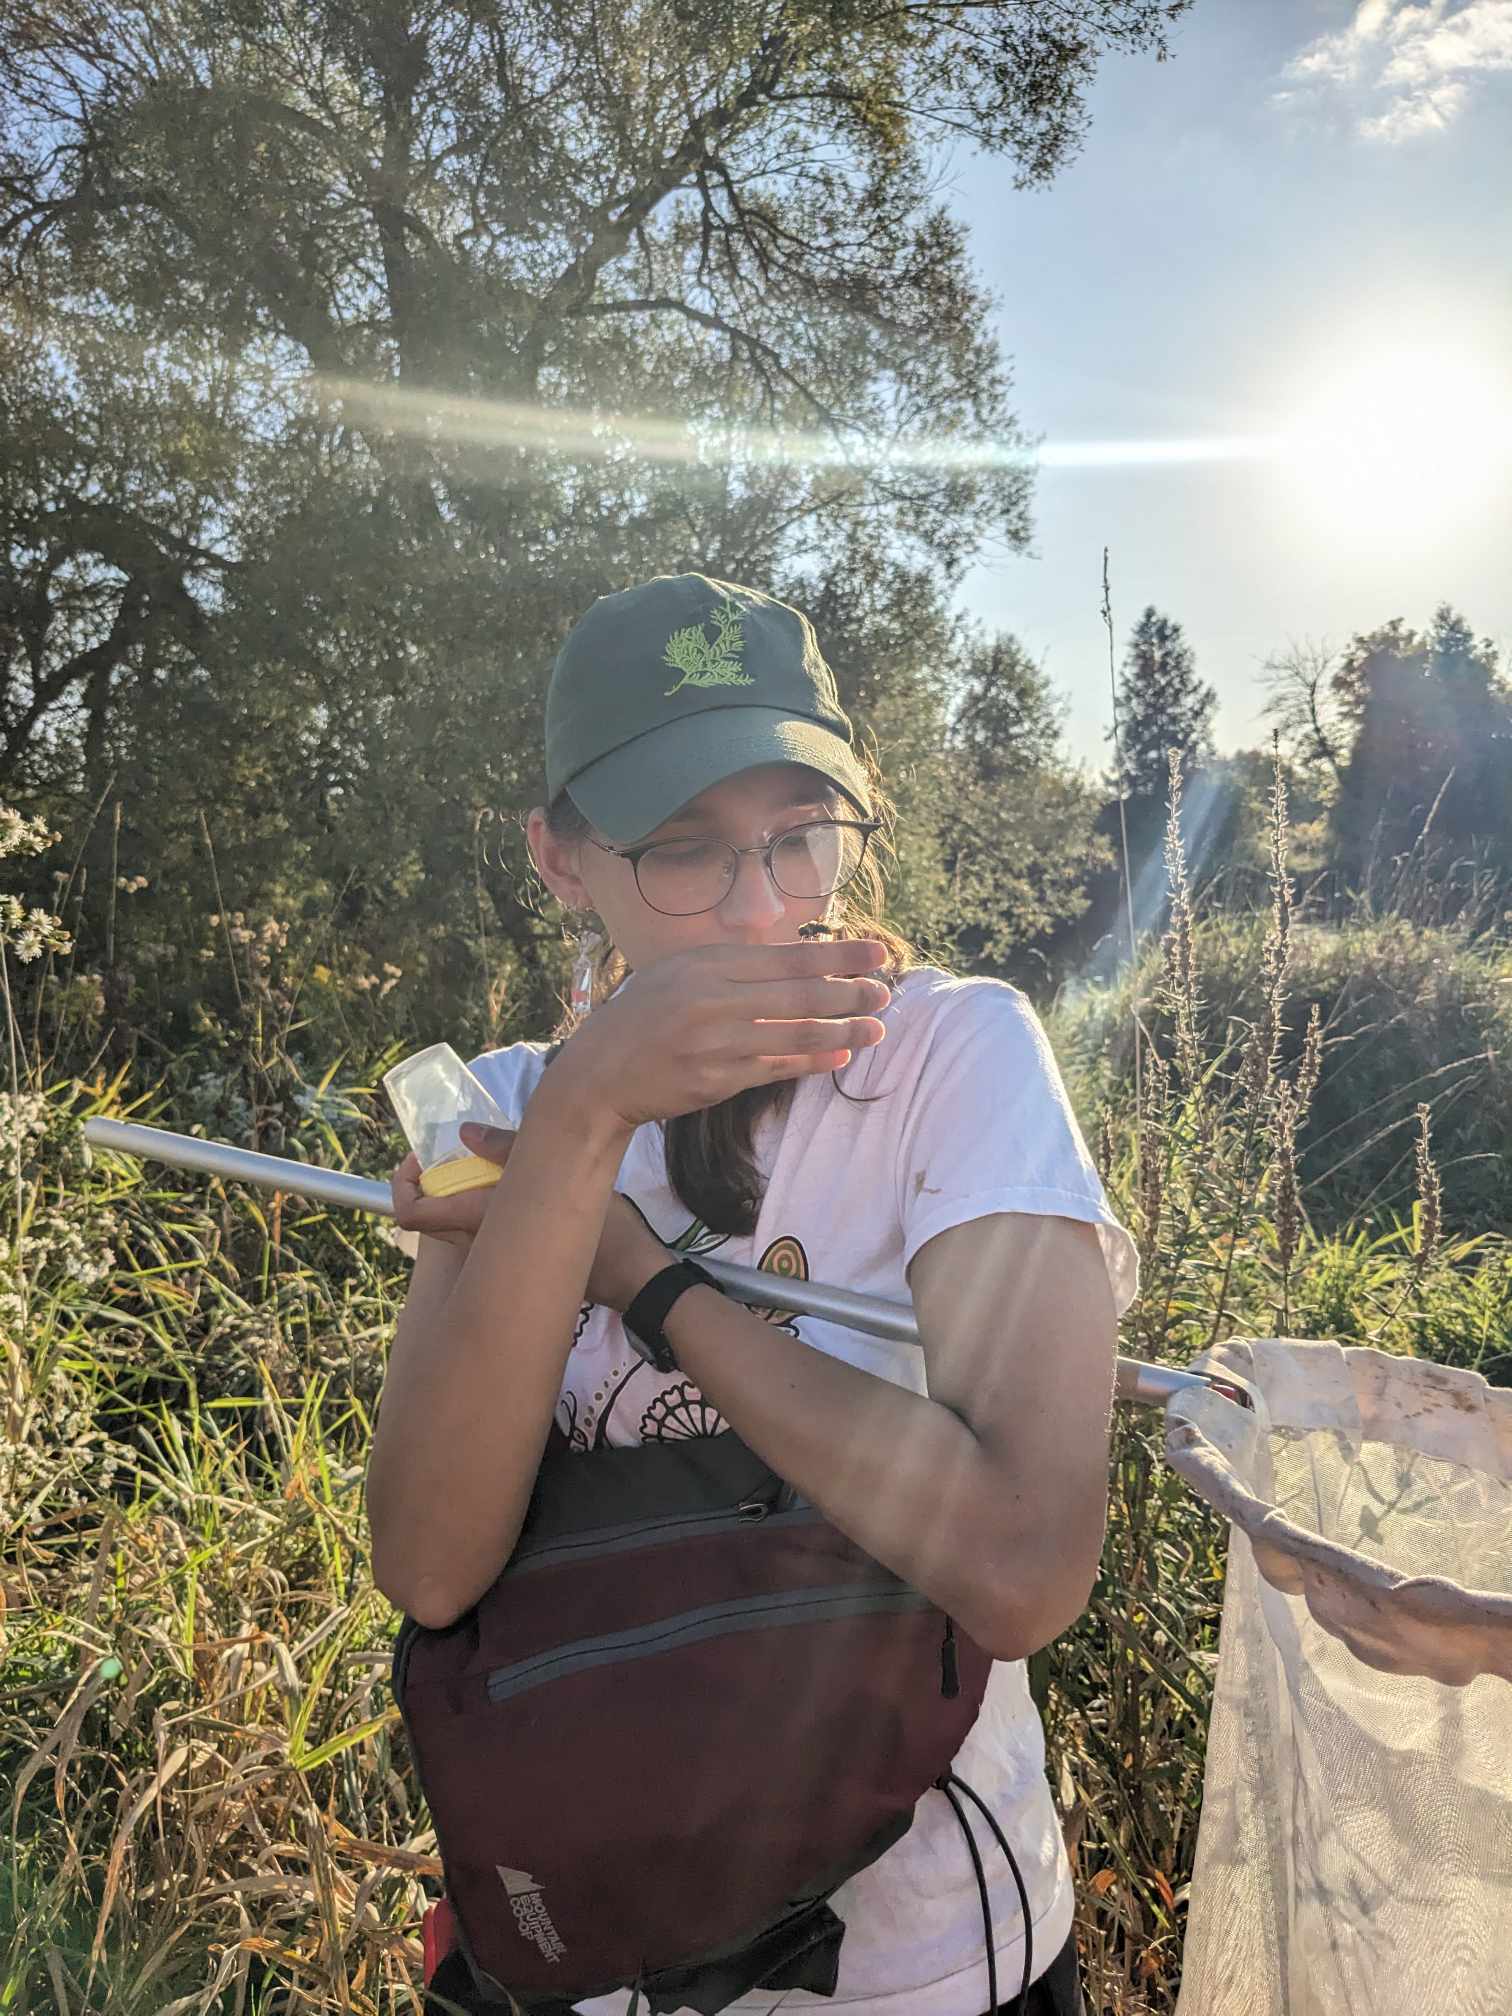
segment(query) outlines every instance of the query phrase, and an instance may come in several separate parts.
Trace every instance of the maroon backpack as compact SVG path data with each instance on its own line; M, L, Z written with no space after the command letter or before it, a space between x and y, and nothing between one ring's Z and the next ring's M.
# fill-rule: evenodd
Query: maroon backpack
M581 1997L638 1987L653 2012L689 2008L710 2016L754 1986L833 1993L844 1927L825 1899L907 1832L919 1796L944 1778L979 1710L992 1661L931 1602L876 1562L779 1479L733 1434L573 1454L554 1428L520 1537L504 1570L471 1610L440 1631L405 1618L395 1645L391 1680L436 1834L459 1945L432 1985L469 2009L517 2006L533 2016L565 2016Z

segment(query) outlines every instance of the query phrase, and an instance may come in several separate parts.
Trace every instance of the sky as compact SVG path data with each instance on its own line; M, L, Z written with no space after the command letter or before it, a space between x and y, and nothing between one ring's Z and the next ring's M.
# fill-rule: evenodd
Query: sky
M969 570L957 601L990 630L1016 634L1067 702L1067 753L1097 770L1109 761L1110 684L1100 576L1107 546L1117 658L1147 603L1179 620L1217 699L1217 748L1266 747L1264 661L1300 642L1335 644L1397 616L1422 627L1445 599L1512 658L1512 0L1200 0L1174 27L1172 60L1107 59L1089 98L1093 123L1082 151L1045 190L1013 191L1011 164L962 149L940 157L940 197L965 224L979 279L990 291L1021 426L1042 441L1031 556L997 552Z

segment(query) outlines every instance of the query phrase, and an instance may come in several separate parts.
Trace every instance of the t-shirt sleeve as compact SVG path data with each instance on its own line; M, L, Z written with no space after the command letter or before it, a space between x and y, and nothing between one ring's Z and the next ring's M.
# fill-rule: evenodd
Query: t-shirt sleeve
M933 1019L922 1037L922 1057L913 1075L895 1164L906 1267L923 1244L952 1226L994 1213L1029 1212L1064 1216L1096 1225L1118 1313L1121 1317L1138 1293L1138 1254L1133 1239L1111 1208L1071 1106L1057 1062L1037 1013L1023 992L1000 981L959 982L934 1007Z
M537 1043L520 1043L483 1053L469 1060L466 1065L503 1111L511 1128L517 1128L525 1106L544 1069L545 1045ZM420 1233L390 1226L387 1235L391 1243L413 1262L418 1252Z
M529 1100L544 1071L548 1045L537 1042L521 1042L482 1053L468 1061L468 1068L503 1111L510 1129L517 1129Z

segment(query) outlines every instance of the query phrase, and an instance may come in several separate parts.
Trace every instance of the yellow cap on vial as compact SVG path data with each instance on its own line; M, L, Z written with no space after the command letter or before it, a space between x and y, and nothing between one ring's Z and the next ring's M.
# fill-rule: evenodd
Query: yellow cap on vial
M482 1187L497 1182L503 1172L500 1165L478 1156L469 1154L444 1161L422 1172L419 1187L428 1196L445 1196L474 1187Z

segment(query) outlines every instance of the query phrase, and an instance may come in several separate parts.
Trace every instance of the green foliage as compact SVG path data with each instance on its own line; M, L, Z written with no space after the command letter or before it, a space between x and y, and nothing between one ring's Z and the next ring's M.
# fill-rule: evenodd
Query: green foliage
M1164 806L1168 751L1182 752L1184 780L1189 777L1200 759L1211 752L1211 723L1217 700L1216 689L1199 681L1194 656L1178 622L1147 605L1130 637L1118 691L1118 787L1132 800Z
M1463 617L1442 604L1427 632L1415 633L1399 619L1354 638L1332 678L1341 714L1354 733L1331 813L1332 851L1342 870L1359 884L1370 881L1377 866L1426 849L1447 860L1470 852L1512 878L1512 685L1499 674L1495 648L1488 639L1477 643Z
M1087 0L1054 20L1015 3L886 13L811 0L695 8L670 0L586 13L576 5L366 8L165 0L52 11L0 0L1 419L11 449L0 474L0 789L49 817L81 851L71 919L120 1037L177 1047L243 1012L229 973L202 959L211 913L288 927L290 954L344 986L398 968L397 1004L422 1020L465 995L485 949L498 986L473 1004L483 1041L549 1018L560 963L510 819L539 795L539 701L560 636L597 593L694 566L782 591L835 573L864 548L948 591L984 539L1026 543L1030 476L1023 459L911 461L904 483L888 458L923 444L1010 449L1021 439L961 229L933 197L927 151L943 114L1035 183L1079 144L1089 83L1104 51L1156 50L1186 0ZM149 876L136 943L111 941L118 864ZM890 767L904 772L928 752L862 712Z
M1115 722L1109 732L1118 745L1083 870L1085 898L1033 948L1052 983L1072 977L1091 980L1114 973L1129 953L1131 924L1135 935L1162 928L1166 897L1161 863L1168 754L1179 751L1185 798L1181 812L1182 836L1195 886L1200 887L1232 862L1247 808L1244 779L1234 762L1213 758L1210 726L1217 693L1198 681L1193 655L1178 622L1147 606L1131 634L1118 687Z
M1186 802L1198 797L1212 808L1200 836L1187 821L1186 842L1195 887L1226 907L1242 909L1247 892L1264 885L1269 849L1269 824L1276 755L1252 748L1212 758L1198 769L1184 795ZM1283 775L1288 798L1292 863L1305 878L1328 866L1324 827L1327 801L1320 792L1315 771L1283 756Z
M1011 635L976 641L967 656L945 745L949 771L948 822L942 834L943 865L948 882L954 956L972 968L1022 978L1040 978L1043 946L1087 908L1087 875L1112 863L1112 848L1096 831L1098 808L1093 787L1065 761L1058 748L1065 703L1054 696L1048 678Z
M1123 1350L1177 1365L1227 1336L1315 1336L1428 1355L1494 1374L1512 1365L1511 1243L1505 1232L1445 1236L1450 1183L1440 1181L1441 1110L1417 1103L1411 1217L1386 1212L1372 1191L1351 1223L1338 1203L1348 1156L1320 1169L1303 1144L1329 1139L1319 1116L1362 1104L1358 1087L1336 1089L1355 1056L1373 1056L1383 1030L1355 1017L1356 991L1377 998L1404 943L1417 973L1442 958L1406 923L1393 943L1367 921L1354 931L1299 930L1286 865L1286 773L1276 764L1270 824L1270 920L1195 915L1182 842L1180 757L1172 752L1167 833L1170 929L1116 998L1096 989L1059 1001L1047 1024L1086 1124L1100 1104L1099 1165L1120 1217L1136 1232L1142 1293L1123 1323ZM1181 1921L1200 1810L1203 1752L1221 1596L1221 1537L1215 1521L1158 1464L1147 1423L1116 1423L1107 1546L1088 1612L1039 1662L1052 1759L1079 1881L1079 1925L1093 2008L1116 2013L1171 2009L1179 1983ZM1453 993L1487 1008L1507 964L1486 944L1458 946ZM1445 1043L1430 1021L1446 1007L1442 991L1401 1019L1422 1043ZM1395 1099L1423 1097L1423 1087L1404 1083L1400 1054L1379 1064ZM1332 990L1318 999L1319 971L1329 971Z
M1493 941L1477 940L1455 925L1422 926L1400 917L1359 916L1334 926L1311 920L1304 899L1292 932L1289 959L1289 1008L1279 1039L1282 1069L1297 1067L1310 1017L1317 1012L1328 1064L1296 1143L1301 1166L1316 1195L1312 1223L1322 1237L1363 1216L1388 1219L1409 1209L1413 1192L1413 1136L1418 1101L1431 1106L1447 1216L1469 1235L1512 1226L1512 955ZM1202 1039L1216 1050L1253 1027L1259 1007L1255 979L1267 926L1263 917L1224 910L1211 903L1195 920L1196 956L1203 975ZM1057 1013L1058 1046L1089 1097L1119 1097L1133 1076L1130 1007L1148 981L1125 981L1068 989Z

